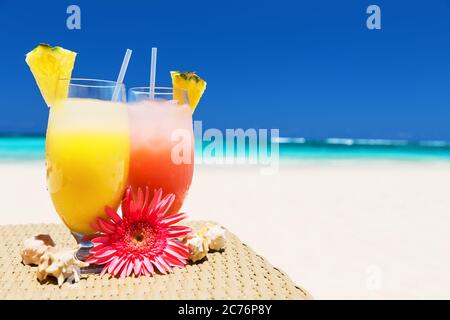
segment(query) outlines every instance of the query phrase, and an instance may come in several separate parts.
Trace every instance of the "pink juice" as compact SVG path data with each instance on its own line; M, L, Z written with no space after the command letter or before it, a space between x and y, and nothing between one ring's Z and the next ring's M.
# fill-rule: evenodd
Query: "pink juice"
M147 187L151 190L161 188L164 195L172 192L175 196L175 200L169 212L178 212L182 205L191 183L194 169L194 150L192 126L192 112L188 105L179 105L169 101L144 101L128 104L128 110L130 122L131 148L129 176L129 183L135 192L138 187L143 188Z

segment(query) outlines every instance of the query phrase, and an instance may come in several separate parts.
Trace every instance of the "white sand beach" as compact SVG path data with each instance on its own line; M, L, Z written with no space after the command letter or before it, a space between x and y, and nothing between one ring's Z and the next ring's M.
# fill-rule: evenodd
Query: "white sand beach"
M260 254L289 275L293 281L309 290L315 298L359 299L382 298L450 298L450 162L363 161L324 161L281 165L278 175L262 175L258 168L245 166L197 166L192 187L184 207L192 219L205 219L217 221L227 227ZM0 188L2 205L1 224L60 222L46 191L44 163L40 161L32 162L0 163Z

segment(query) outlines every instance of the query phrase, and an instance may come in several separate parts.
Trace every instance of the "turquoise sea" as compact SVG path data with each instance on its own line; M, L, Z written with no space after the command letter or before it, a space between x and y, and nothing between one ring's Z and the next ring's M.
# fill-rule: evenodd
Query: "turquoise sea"
M310 140L302 138L280 138L276 141L279 145L279 154L281 159L296 160L345 159L416 160L441 160L450 161L450 142L440 141L417 141L383 140L347 139L338 139ZM44 158L45 138L41 137L0 137L0 160L38 160ZM209 143L203 142L202 146L205 148ZM196 147L196 156L200 150Z

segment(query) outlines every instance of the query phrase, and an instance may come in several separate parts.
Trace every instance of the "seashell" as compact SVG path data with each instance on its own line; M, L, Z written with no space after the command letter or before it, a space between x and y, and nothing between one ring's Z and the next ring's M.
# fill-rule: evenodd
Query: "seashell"
M42 281L50 276L56 278L59 286L61 286L66 281L70 283L75 283L80 281L80 267L87 267L89 264L85 262L78 260L75 255L79 247L73 249L67 248L62 249L50 248L41 256L38 267L37 276L38 280Z
M226 242L226 234L225 229L218 225L208 223L208 224L202 227L198 233L199 235L205 239L207 243L210 250L220 250L225 248Z
M50 248L55 246L54 242L50 236L46 234L42 234L23 240L23 247L21 250L22 262L26 265L35 265L39 264L39 261L42 255Z
M197 234L191 234L191 235L185 238L184 237L183 243L189 247L190 249L190 253L189 260L193 261L194 262L198 261L202 259L207 256L208 250L208 245L205 239Z

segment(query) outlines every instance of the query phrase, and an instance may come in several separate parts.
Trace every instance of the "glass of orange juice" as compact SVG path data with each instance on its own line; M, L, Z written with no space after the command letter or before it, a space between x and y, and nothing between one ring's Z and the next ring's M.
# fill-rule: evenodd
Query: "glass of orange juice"
M147 187L151 190L162 188L163 194L173 193L176 198L168 213L177 212L181 207L191 184L194 167L194 140L193 135L192 112L189 106L187 92L181 89L175 89L166 87L139 87L130 89L128 95L129 101L127 105L130 122L131 145L129 179L129 183L133 190Z
M72 79L70 80L59 80L58 85L68 89L68 97L57 101L50 109L46 139L46 156L47 186L55 209L82 247L78 254L80 259L85 258L92 244L79 241L83 236L95 232L90 225L99 217L106 217L104 210L105 206L111 206L114 210L118 208L127 184L130 149L128 119L125 101L125 89L123 84L118 85L119 91L118 99L112 103L114 89L117 84L112 81L85 79Z

